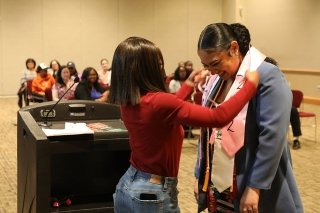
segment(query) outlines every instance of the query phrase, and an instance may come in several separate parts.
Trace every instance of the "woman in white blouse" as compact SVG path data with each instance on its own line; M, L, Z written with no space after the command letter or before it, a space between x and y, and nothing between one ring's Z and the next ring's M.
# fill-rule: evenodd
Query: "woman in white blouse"
M172 93L176 93L180 88L182 84L187 78L187 73L184 66L180 66L175 70L173 79L170 81L169 86L169 92Z

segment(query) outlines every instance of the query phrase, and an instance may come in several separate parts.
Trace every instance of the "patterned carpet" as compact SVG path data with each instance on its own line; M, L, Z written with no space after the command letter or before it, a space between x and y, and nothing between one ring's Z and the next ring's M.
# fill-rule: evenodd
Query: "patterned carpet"
M17 134L16 119L18 107L16 98L0 98L0 104L3 109L3 113L0 119L0 136L1 140L0 145L0 213L17 213L17 152L16 154ZM318 179L320 172L320 143L314 143L314 129L310 127L302 127L303 135L301 138L302 146L301 150L292 150L293 166L306 213L312 213L319 212L318 207L319 202L317 199L320 195L320 182ZM196 204L193 195L193 182L194 184L193 172L196 155L196 140L190 139L186 139L184 144L179 174L179 202L182 213L196 213ZM313 111L317 113L318 121L318 127L320 126L319 122L320 118L320 107L313 105L305 105L304 108L307 111ZM303 120L303 124L309 124L313 120ZM317 136L319 142L320 136L320 130Z

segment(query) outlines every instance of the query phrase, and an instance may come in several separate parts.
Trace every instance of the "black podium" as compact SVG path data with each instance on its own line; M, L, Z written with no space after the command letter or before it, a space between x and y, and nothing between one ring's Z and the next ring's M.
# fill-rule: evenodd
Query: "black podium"
M49 102L41 103L24 108L18 111L17 140L18 188L17 198L18 202L17 209L18 213L78 212L114 212L112 196L115 190L115 186L128 167L130 152L127 131L120 118L119 106L91 101L75 101L60 102L54 109L50 110L56 102ZM44 124L53 129L64 129L65 122L84 123L94 129L94 134L80 134L47 136L42 129ZM56 200L60 203L59 207L52 206Z

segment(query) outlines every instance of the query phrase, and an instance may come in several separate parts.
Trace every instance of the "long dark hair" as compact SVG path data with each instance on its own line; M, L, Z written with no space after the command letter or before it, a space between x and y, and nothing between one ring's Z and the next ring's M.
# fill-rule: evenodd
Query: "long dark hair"
M62 87L66 86L66 85L62 78L62 70L68 67L64 65L63 65L61 66L60 66L58 71L56 75L56 80L61 86ZM71 74L69 70L70 75L71 77Z
M51 60L49 65L51 69L53 69L53 65L52 67L53 62L56 62L59 68L58 70L60 70L61 66L61 65L57 59L52 59L54 60Z
M88 82L88 77L90 73L91 70L92 72L92 70L96 73L97 77L97 79L94 83L93 86L98 92L103 93L104 91L104 90L100 84L99 83L99 79L97 71L92 67L88 67L84 69L82 74L81 77L81 81L80 83L85 85L89 90L90 86Z
M165 73L163 68L164 64L162 55L160 49L157 47L150 41L146 39L138 37L129 37L118 45L114 53L112 64L111 86L108 101L111 103L124 105L128 104L135 105L140 103L140 96L147 92L153 92L166 91L165 82L164 84Z
M187 77L188 74L186 69L184 68L186 67L182 67L178 66L175 70L174 74L173 79L179 81L181 80L182 81L186 80L188 76ZM184 79L181 79L180 74L180 69L183 68L186 74Z
M205 27L205 28L201 33L198 42L198 50L217 51L225 50L229 49L230 45L232 41L237 41L239 48L240 52L244 57L249 49L250 45L251 39L249 31L244 25L237 23L231 24L229 25L225 23L214 23L216 24L211 24Z

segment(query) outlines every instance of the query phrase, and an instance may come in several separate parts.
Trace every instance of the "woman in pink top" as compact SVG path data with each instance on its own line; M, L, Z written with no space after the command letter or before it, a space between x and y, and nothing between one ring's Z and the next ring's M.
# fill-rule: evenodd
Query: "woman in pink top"
M254 95L259 79L256 71L247 75L248 80L240 91L221 106L213 110L185 101L191 93L196 83L194 79L201 79L201 70L192 72L179 91L174 95L166 92L164 79L164 64L161 52L153 43L143 38L131 37L119 44L114 53L112 65L113 73L111 79L112 86L110 90L109 103L120 105L122 118L129 134L131 151L130 166L117 185L114 197L115 212L120 213L137 212L180 212L178 204L177 178L183 139L183 124L205 127L221 127L231 122L250 98Z
M74 85L74 81L71 77L70 71L67 66L63 65L64 66L61 66L56 75L56 82L52 88L52 97L53 101L57 101L61 98L64 100L71 100L75 99L75 97L74 93L78 83L75 83ZM69 91L66 93L67 89ZM72 87L72 88L69 87L73 86Z

